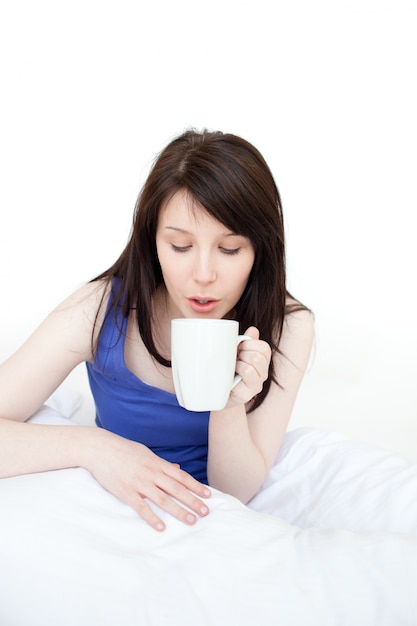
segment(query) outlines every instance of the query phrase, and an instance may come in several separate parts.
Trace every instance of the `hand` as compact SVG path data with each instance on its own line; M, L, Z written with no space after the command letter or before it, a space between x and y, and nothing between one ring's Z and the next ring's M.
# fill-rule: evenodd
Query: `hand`
M239 344L236 368L236 373L242 377L242 380L232 389L227 406L229 408L248 402L262 390L263 384L268 377L269 365L271 358L271 348L265 341L259 340L259 331L254 327L250 327L244 334L253 338L248 341L243 341Z
M188 525L194 524L199 517L209 514L209 508L197 497L206 498L210 496L210 491L207 486L200 483L177 465L160 458L144 445L131 441L105 430L97 429L96 433L101 439L99 448L96 441L94 448L94 459L88 468L101 485L122 501L130 506L149 524L158 531L165 530L165 525L145 500L148 499L162 509Z

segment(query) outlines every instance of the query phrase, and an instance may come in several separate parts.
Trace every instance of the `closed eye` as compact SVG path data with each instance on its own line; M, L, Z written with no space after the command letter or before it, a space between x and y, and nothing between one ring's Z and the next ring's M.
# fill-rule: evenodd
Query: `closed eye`
M241 250L241 248L240 247L233 249L226 248L224 247L220 247L220 249L224 254L231 255L237 255Z
M174 251L174 252L183 253L190 249L191 247L191 245L183 246L177 246L173 244L171 244L171 246Z

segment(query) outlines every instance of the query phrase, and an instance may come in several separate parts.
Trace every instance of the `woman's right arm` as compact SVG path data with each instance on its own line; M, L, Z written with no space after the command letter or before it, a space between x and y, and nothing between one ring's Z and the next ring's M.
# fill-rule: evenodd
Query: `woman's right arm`
M157 456L144 445L123 438L115 434L99 428L90 426L29 424L0 418L0 478L73 467L85 467L105 489L130 506L149 524L157 530L164 530L165 525L146 500L151 501L165 511L188 525L194 524L199 517L207 515L209 511L207 505L199 498L208 498L211 491L177 466Z
M16 353L0 366L0 478L72 467L83 467L90 471L103 486L117 497L131 506L142 517L157 530L162 530L165 526L145 500L150 500L175 517L191 525L197 518L188 508L199 516L207 513L208 509L200 499L208 497L209 490L175 465L160 458L144 446L99 428L84 426L60 426L25 423L57 388L77 364L91 359L92 332L100 327L103 311L99 312L96 325L96 314L105 298L104 287L102 283L90 283L78 290L53 311Z
M76 291L47 316L47 317L18 350L0 366L0 418L24 422L32 416L78 364L92 359L92 335L95 325L96 315L103 297L105 286L101 283L89 283Z
M21 347L0 366L0 477L4 477L80 465L77 453L80 449L79 440L85 432L75 427L47 426L23 423L31 417L57 388L76 365L91 358L91 340L97 311L104 294L104 284L96 283L83 286L52 311Z

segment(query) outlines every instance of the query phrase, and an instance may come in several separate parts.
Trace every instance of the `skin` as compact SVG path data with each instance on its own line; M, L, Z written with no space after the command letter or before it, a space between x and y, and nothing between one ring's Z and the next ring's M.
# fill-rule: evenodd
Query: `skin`
M179 192L162 208L159 218L156 239L157 251L166 289L168 310L171 317L198 317L221 318L229 316L245 288L252 268L255 256L253 247L249 239L235 234L210 216L203 208L199 208L184 192ZM196 299L209 302L209 312L196 310ZM214 309L209 301L215 302Z
M157 530L166 528L151 503L187 524L192 524L209 512L205 500L211 491L175 465L160 458L144 446L104 430L86 426L49 426L24 423L45 401L79 362L92 361L91 340L96 312L106 286L101 283L92 283L80 288L52 312L19 350L0 366L0 477L79 466L88 469L104 487L135 510L142 518ZM313 338L313 326L310 313L303 311L288 316L285 322L280 346L286 357L275 355L278 378L282 386L272 385L267 398L259 408L247 415L248 404L261 389L268 372L271 351L254 327L244 330L253 340L241 343L235 368L243 380L232 390L226 409L211 413L209 424L208 476L210 485L233 495L246 502L256 493L270 469L280 446L309 357ZM157 251L165 283L156 293L154 298L155 340L161 353L170 356L170 320L174 317L233 317L233 310L245 287L254 261L254 251L250 240L232 233L183 192L178 192L161 209L156 236ZM155 362L145 350L132 314L129 320L125 351L126 366L146 383L174 392L171 370ZM96 333L105 311L101 306Z

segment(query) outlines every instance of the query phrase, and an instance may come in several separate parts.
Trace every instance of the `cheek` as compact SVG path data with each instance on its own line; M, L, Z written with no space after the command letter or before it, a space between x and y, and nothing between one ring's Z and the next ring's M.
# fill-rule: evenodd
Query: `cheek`
M164 281L166 286L173 288L180 286L183 279L183 270L181 264L177 262L173 261L172 256L168 255L170 256L163 258L165 257L160 258L160 264Z
M165 278L169 276L170 271L170 267L172 272L172 263L169 262L168 256L162 245L162 247L157 245L156 249L159 263L162 273Z
M249 259L245 264L244 267L241 267L239 273L238 271L238 276L235 276L236 282L240 284L241 286L245 287L248 281L253 267L254 261L253 259Z
M172 265L171 268L169 263L164 263L164 259L160 259L160 262L162 273L165 283L169 283L172 282L172 279L174 275Z

